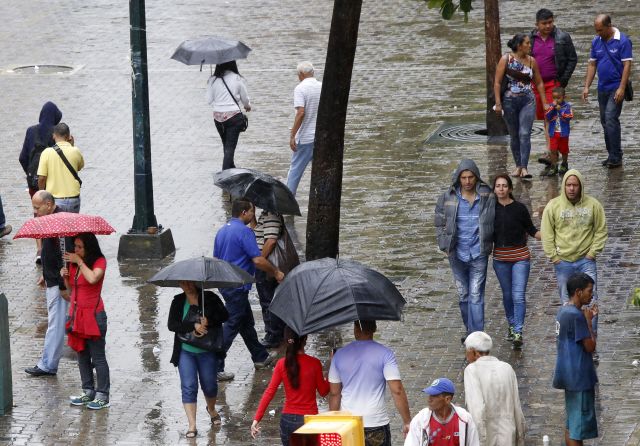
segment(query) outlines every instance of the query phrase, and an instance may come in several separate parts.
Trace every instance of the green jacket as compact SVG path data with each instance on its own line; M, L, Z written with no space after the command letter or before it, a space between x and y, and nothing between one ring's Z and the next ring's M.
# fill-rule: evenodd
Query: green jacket
M571 169L564 175L560 196L550 200L543 212L541 228L543 249L546 255L552 261L561 260L573 262L588 255L594 258L603 250L608 236L604 210L600 202L585 193L585 184L582 176L576 169ZM572 204L565 195L565 182L571 176L575 176L579 179L581 186L581 198L576 204Z

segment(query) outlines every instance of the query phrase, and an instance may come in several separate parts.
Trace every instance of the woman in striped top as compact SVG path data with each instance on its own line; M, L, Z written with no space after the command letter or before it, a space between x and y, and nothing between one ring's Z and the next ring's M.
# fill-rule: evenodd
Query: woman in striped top
M512 195L513 187L511 178L506 174L499 174L494 181L494 192L497 198L494 225L494 241L493 266L502 290L505 313L509 324L508 339L513 341L514 348L520 348L523 343L522 332L526 310L525 294L530 270L530 254L527 244L527 234L540 240L541 235L534 225L528 210L525 205L515 200Z

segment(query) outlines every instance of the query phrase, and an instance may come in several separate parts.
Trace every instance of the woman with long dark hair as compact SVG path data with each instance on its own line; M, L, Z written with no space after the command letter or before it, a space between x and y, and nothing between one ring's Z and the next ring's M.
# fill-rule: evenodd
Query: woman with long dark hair
M248 113L251 107L244 78L240 75L235 60L217 65L213 74L207 82L207 103L213 107L213 116L215 125L223 144L223 161L222 170L234 168L234 155L240 133L244 130L244 117L240 106L241 102Z
M525 205L515 200L512 194L513 186L511 178L506 174L498 174L494 180L494 192L497 198L495 212L493 266L503 294L503 303L506 317L509 325L507 338L513 342L514 348L520 348L524 342L522 333L526 311L526 302L525 297L530 268L530 253L527 244L527 235L540 240L541 234L534 225L528 210Z
M69 319L67 323L68 343L78 354L78 364L82 385L82 395L70 397L70 404L96 410L109 407L110 375L105 352L105 340L107 328L107 317L101 293L106 267L106 259L102 253L96 235L89 233L82 233L74 238L74 253L65 252L63 256L64 260L69 263L69 268L62 268L61 274L70 293ZM95 367L97 378L97 386L95 385L93 371Z
M531 147L531 134L533 122L535 117L536 103L532 88L533 84L537 88L543 101L545 97L543 82L535 59L529 55L531 44L529 36L518 32L508 43L511 52L502 57L497 65L494 86L495 102L495 112L500 116L504 116L510 136L510 145L516 168L511 175L529 180L533 177L527 171ZM502 82L506 75L507 87L501 98ZM543 109L547 109L547 104L543 103Z
M305 354L304 349L308 336L299 336L288 327L285 327L284 336L286 344L286 353L285 358L279 360L275 366L271 380L261 399L251 427L251 435L255 439L260 430L259 424L269 404L273 398L281 382L284 382L285 402L280 421L280 435L283 446L288 446L291 434L304 424L304 415L310 415L317 414L316 392L325 397L329 391L329 383L323 374L321 362L316 358Z

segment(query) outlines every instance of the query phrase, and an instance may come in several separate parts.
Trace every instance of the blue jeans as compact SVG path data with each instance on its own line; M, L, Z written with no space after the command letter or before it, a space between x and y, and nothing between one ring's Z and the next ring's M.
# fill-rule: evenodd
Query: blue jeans
M248 297L248 291L241 289L219 289L225 301L225 307L229 314L229 318L223 325L223 337L224 335L223 347L225 354L218 355L218 371L224 371L225 363L224 359L236 336L240 334L251 355L253 362L262 362L268 357L268 353L265 347L259 342L257 334L255 330L255 323Z
M526 310L526 303L525 296L530 270L530 260L525 260L514 262L508 262L493 260L493 267L501 287L503 296L503 303L506 316L509 326L513 326L516 333L522 333Z
M80 196L73 198L56 198L55 201L56 207L60 208L61 211L65 212L76 213L80 213L80 204L81 206ZM74 241L75 237L66 237L63 239L61 239L61 250L74 253ZM64 240L64 247L62 244L62 240Z
M484 327L484 297L488 259L485 255L464 263L454 254L450 254L449 259L459 297L459 304L462 318L468 334L477 331L483 331Z
M215 125L223 144L223 161L222 170L231 168L235 168L234 159L235 151L243 123L244 118L242 113L238 113L222 123L214 120Z
M45 336L43 353L41 358L37 365L41 370L53 373L57 372L59 362L63 352L63 344L65 336L65 327L66 317L68 313L68 302L61 297L59 286L46 287L46 293L48 317L48 326Z
M256 289L258 293L262 313L266 336L265 337L268 343L280 343L283 337L283 333L285 325L283 321L275 315L268 309L271 303L275 292L278 286L278 282L274 278L269 279L266 273L258 269L255 274L256 285Z
M218 390L217 377L217 359L215 353L211 352L195 353L181 350L178 365L178 369L181 382L182 403L196 403L198 392L198 378L205 397L209 398L213 398L217 397Z
M516 167L520 167L527 168L531 149L531 133L536 109L534 93L528 93L518 96L510 96L506 93L503 100L504 117L510 137L510 146Z
M615 91L602 91L598 90L598 99L600 115L600 119L604 132L605 143L608 154L608 161L616 163L621 162L623 154L621 147L621 127L619 119L622 109L624 101L617 103L614 101Z
M78 365L81 377L83 392L89 396L107 401L109 400L110 384L110 374L105 352L105 340L107 329L107 317L106 312L102 311L96 314L96 319L100 332L101 338L93 340L89 339L85 340L85 349L78 353ZM97 377L97 388L95 385L93 369L95 368Z
M6 221L2 203L1 196L0 197L0 230L4 229L5 225L6 225Z
M569 297L566 284L570 276L577 272L585 273L591 277L594 281L593 290L592 304L597 302L598 298L597 291L597 266L595 260L590 260L585 258L581 258L574 262L570 262L561 260L559 263L554 265L556 276L558 289L562 305L569 301ZM592 327L594 332L597 333L597 327L598 315L592 319Z
M289 446L289 440L291 435L299 428L304 425L304 417L305 416L301 415L282 413L280 420L280 433L281 441L283 446Z
M300 181L308 164L313 160L314 141L310 143L302 144L297 144L297 148L295 152L292 152L291 163L287 178L287 186L293 194L295 196Z
M391 446L391 436L390 425L386 423L386 425L374 427L365 427L364 430L365 442L365 446Z

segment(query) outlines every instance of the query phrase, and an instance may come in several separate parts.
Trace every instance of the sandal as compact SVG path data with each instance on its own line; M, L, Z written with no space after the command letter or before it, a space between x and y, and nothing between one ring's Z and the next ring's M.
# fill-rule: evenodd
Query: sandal
M217 411L214 411L214 412L213 416L209 410L208 406L206 406L206 409L211 418L211 421L212 425L218 426L221 425L221 417Z
M198 433L197 429L194 430L188 431L187 432L185 436L185 437L189 439L192 439L196 437Z

